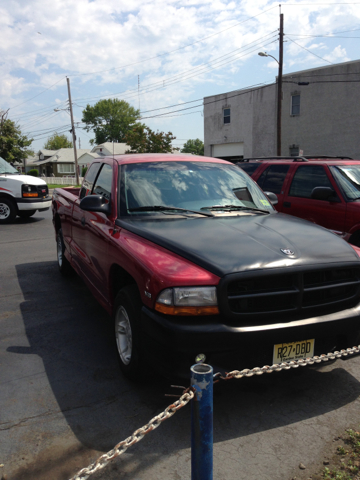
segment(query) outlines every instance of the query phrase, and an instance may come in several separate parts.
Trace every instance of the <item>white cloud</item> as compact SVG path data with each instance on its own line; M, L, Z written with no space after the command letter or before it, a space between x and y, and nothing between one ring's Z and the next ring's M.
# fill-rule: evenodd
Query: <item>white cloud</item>
M39 95L14 112L19 114L35 108L33 102L38 101L39 108L50 109L67 101L65 74L70 76L73 99L79 99L79 105L95 102L97 97L118 93L137 107L138 103L137 81L140 74L140 101L142 110L179 103L179 98L187 100L253 84L273 81L278 65L274 60L268 61L257 56L258 51L266 51L278 59L279 4L265 0L120 0L76 0L13 0L0 6L0 25L3 40L0 44L0 107L12 107ZM333 63L351 60L358 57L356 40L353 47L349 47L345 40L326 38L298 37L291 35L317 35L356 28L360 21L360 11L356 5L294 5L294 0L282 4L285 34L284 63L286 72L328 64L290 41L292 39L315 54ZM49 117L48 125L56 127L57 117ZM74 114L81 120L81 106ZM191 125L186 116L183 123ZM86 75L90 72L99 72L93 75ZM163 122L165 128L169 120Z
M324 57L324 58L333 63L337 63L350 61L351 59L347 56L346 49L341 47L339 44L336 48L334 48L332 52Z

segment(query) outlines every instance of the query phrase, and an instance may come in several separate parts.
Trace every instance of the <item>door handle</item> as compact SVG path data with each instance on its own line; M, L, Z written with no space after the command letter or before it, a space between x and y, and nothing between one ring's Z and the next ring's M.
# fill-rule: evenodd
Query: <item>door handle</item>
M82 217L81 220L81 225L84 226L85 226L85 217Z
M289 207L287 208L291 207L291 203L289 202L283 202L283 206L285 207Z

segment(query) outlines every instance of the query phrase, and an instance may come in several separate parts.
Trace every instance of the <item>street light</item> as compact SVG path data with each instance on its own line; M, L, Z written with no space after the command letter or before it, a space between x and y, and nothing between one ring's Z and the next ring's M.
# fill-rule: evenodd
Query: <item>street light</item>
M271 55L266 52L259 52L258 55L264 57L269 57L273 58L279 65L279 62L275 57Z

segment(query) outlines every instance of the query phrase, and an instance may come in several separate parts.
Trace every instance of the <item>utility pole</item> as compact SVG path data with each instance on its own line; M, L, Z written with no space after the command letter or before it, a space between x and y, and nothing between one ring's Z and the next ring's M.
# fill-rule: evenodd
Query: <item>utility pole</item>
M280 14L280 20L279 43L279 60L278 79L277 102L277 156L281 156L281 121L282 99L282 83L283 61L283 14Z
M70 86L70 82L68 77L66 77L67 79L68 94L70 111L71 123L72 130L71 130L73 141L74 154L75 164L76 181L76 185L79 185L79 178L78 165L77 158L76 143L75 126L74 128L73 114L71 97Z

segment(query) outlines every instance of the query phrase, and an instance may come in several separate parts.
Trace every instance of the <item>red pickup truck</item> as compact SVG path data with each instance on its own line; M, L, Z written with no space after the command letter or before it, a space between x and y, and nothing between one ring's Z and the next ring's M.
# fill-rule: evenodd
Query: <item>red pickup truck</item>
M355 344L360 326L360 260L357 250L327 230L297 218L276 212L266 196L252 179L236 166L220 159L182 155L136 154L101 158L94 161L88 170L81 188L55 189L52 204L59 270L65 274L74 269L85 281L95 296L113 318L118 356L123 374L136 379L147 365L153 365L164 374L187 376L197 354L204 353L208 362L220 369L248 368L297 359L329 352Z

